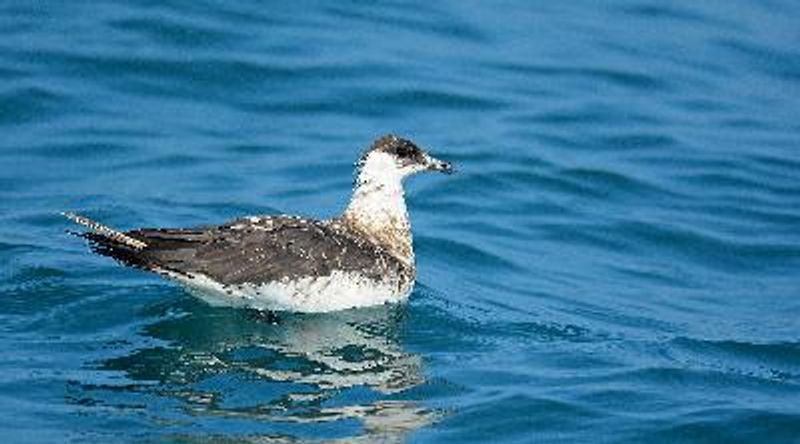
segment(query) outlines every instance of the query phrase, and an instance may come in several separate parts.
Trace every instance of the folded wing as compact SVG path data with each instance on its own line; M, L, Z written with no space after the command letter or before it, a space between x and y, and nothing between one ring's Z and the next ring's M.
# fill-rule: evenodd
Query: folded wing
M84 234L91 241L96 252L113 257L126 264L155 271L165 271L187 275L203 274L225 285L254 284L308 276L316 277L330 275L334 270L353 271L378 280L385 276L387 269L400 271L402 264L383 250L324 222L285 217L254 217L236 220L220 226L185 229L140 229L123 233L129 237L143 242L148 246L137 249L98 233Z

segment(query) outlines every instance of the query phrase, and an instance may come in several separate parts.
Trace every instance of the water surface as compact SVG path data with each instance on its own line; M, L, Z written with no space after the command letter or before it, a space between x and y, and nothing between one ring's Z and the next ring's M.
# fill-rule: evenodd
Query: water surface
M605 2L587 0L567 3L450 1L431 4L336 2L249 4L221 2L4 2L0 9L0 389L0 431L11 442L203 441L622 442L797 442L800 435L800 122L799 6L793 1ZM418 285L407 305L322 315L258 316L248 311L208 307L173 284L89 254L83 242L67 235L59 210L78 211L117 227L202 225L248 214L287 213L326 218L342 210L350 192L353 162L372 139L388 131L403 134L459 166L458 176L416 178L407 183L419 269Z

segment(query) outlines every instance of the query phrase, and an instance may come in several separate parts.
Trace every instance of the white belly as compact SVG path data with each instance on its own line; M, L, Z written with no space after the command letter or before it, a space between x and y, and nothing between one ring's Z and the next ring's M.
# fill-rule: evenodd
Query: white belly
M221 306L247 307L262 310L304 312L325 312L378 305L393 302L405 301L413 288L413 282L403 288L398 285L397 280L375 281L354 273L335 271L330 276L318 277L307 277L291 280L285 280L256 285L226 286L202 274L195 274L188 276L171 273L163 273L169 277L182 283L195 295L212 305Z

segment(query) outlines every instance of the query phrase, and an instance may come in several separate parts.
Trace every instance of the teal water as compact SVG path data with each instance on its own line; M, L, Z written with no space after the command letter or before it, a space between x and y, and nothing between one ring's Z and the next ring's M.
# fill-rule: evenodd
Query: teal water
M707 443L800 442L800 26L800 4L791 0L679 2L642 1L369 3L353 2L254 3L201 1L60 2L11 0L0 4L0 431L7 442L213 442L506 442ZM354 160L373 138L388 131L405 135L459 166L459 175L413 178L407 186L419 268L418 284L408 305L321 315L280 315L276 321L235 309L210 308L171 283L91 255L82 242L63 233L70 226L57 212L77 210L119 228L202 225L247 214L294 213L322 218L338 213L348 201Z

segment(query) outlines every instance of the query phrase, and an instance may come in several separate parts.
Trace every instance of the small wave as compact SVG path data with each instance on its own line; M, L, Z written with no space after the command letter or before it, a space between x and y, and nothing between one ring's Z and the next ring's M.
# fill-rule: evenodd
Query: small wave
M624 174L620 172L596 168L569 168L558 172L559 176L568 178L580 184L595 193L601 192L612 197L626 194L630 194L640 196L649 196L653 198L675 197L679 196L641 178L636 178L628 174Z
M631 133L625 134L605 136L601 138L601 145L610 147L616 151L623 150L631 150L639 153L644 150L655 149L663 149L677 145L676 139L672 136L668 134L646 133Z
M391 28L419 33L430 33L451 40L457 41L461 40L477 43L484 43L489 41L488 34L457 16L448 13L445 9L436 7L434 4L420 5L421 10L410 11L407 7L400 8L396 5L386 5L376 10L346 8L337 6L332 6L327 9L332 15L341 19L360 22L372 25L378 23Z
M712 368L725 372L730 372L752 377L757 377L777 381L793 381L800 384L800 343L793 342L763 343L744 342L731 340L707 340L684 337L680 337L671 341L673 356L691 363L696 366Z
M100 157L124 156L135 151L134 147L130 145L112 142L103 142L77 141L68 143L49 143L31 147L30 150L33 154L49 158L76 159L90 159Z
M535 438L546 440L558 440L559 433L552 431L554 426L559 430L579 430L585 427L598 426L603 416L600 412L594 411L574 402L556 398L538 397L526 394L505 394L501 391L494 399L484 399L461 409L458 416L448 421L451 432L446 435L446 440L454 442L489 441L527 442ZM488 420L497 425L497 429L489 431L482 425ZM507 414L511 412L528 412L536 414ZM537 433L537 430L552 430L546 433Z
M519 269L519 267L511 261L469 244L463 243L458 241L424 236L417 236L416 240L417 248L421 254L429 254L433 258L440 261L444 261L452 266L459 264L463 266L478 267L486 271L492 270L496 271L503 270L509 271Z
M752 68L777 79L793 83L800 79L800 53L792 50L786 50L755 43L741 39L728 38L718 39L717 44L726 49L744 58Z
M123 170L133 170L159 168L190 167L197 166L212 162L212 159L207 158L195 155L181 154L174 154L170 155L165 155L145 160L139 160L122 164L118 167Z
M501 109L507 105L499 99L490 99L471 94L420 89L407 89L369 99L386 106L410 106L431 109L445 109L484 110L488 111Z
M527 124L547 125L555 128L567 125L576 125L588 127L599 124L612 125L631 125L654 126L659 124L659 117L642 112L631 110L611 109L593 105L586 105L578 109L555 109L526 114L521 114L510 119L516 123Z
M206 50L213 48L223 48L232 43L237 39L241 37L234 28L225 29L200 23L195 20L187 20L187 16L163 16L151 15L151 16L110 20L106 22L110 28L125 32L143 35L157 45L161 44L183 48L201 47Z
M19 124L43 120L66 112L72 102L69 98L62 94L40 87L24 87L0 92L0 124Z
M575 78L587 81L605 82L615 86L619 86L630 89L651 91L668 90L669 86L664 79L641 72L626 71L617 69L594 67L587 66L583 67L526 64L516 63L497 63L488 65L489 68L532 77L539 77L568 79Z
M751 272L761 271L774 267L787 268L791 262L800 259L800 248L790 244L758 243L722 237L693 228L662 223L620 222L613 225L610 230L617 233L635 244L646 245L659 248L663 253L678 254L685 258L692 260L699 265L730 271Z
M696 24L703 27L711 26L726 29L738 30L742 28L735 23L729 20L701 12L696 10L702 8L693 8L688 4L679 5L653 4L636 4L629 6L625 6L619 7L619 10L625 14L630 14L640 16L646 20L667 20L683 22L690 24Z
M792 443L800 434L800 414L740 407L715 407L709 406L704 408L695 408L683 415L671 418L650 430L634 435L631 442L675 442L684 441L688 438L701 442L761 442L767 436L770 441Z

